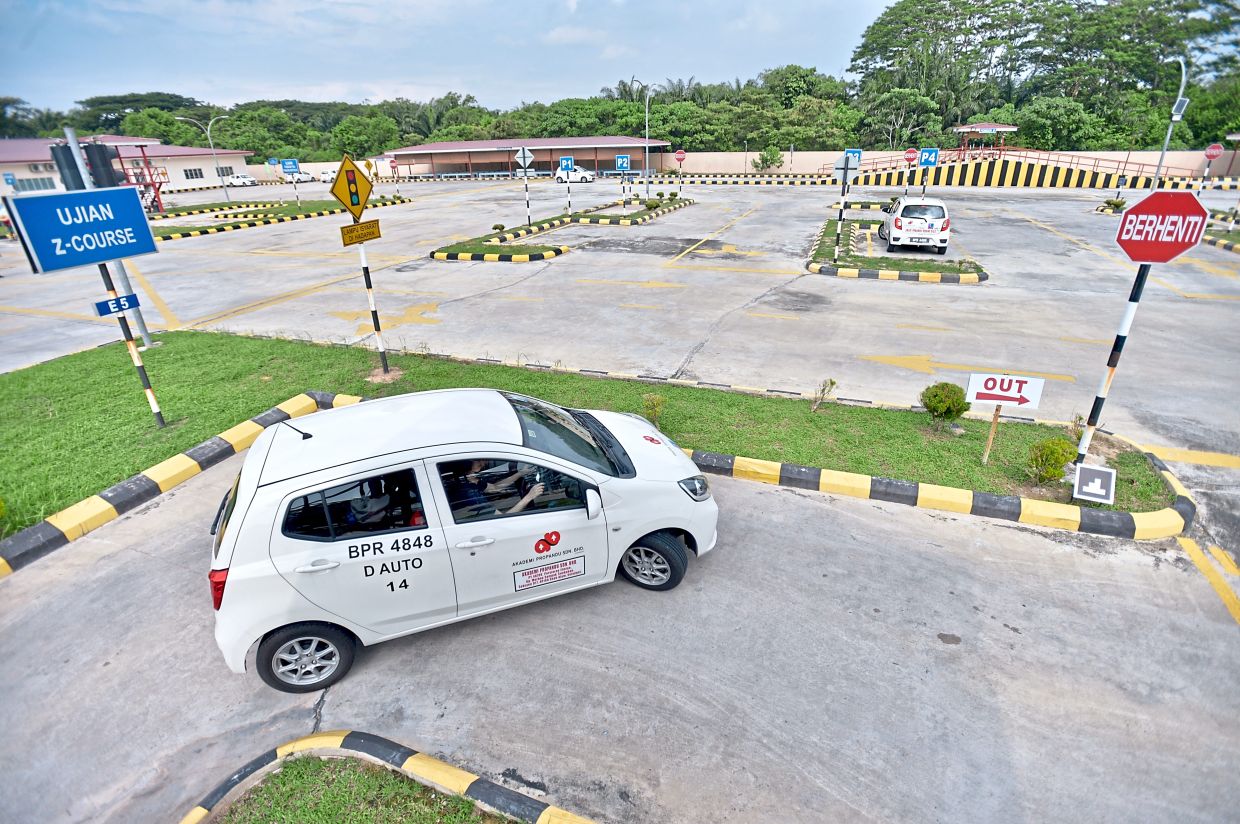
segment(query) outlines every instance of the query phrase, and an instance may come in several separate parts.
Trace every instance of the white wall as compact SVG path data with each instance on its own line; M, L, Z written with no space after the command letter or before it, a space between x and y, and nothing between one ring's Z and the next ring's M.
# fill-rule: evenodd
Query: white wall
M64 191L60 176L54 165L50 160L36 164L40 169L32 172L28 163L10 163L0 164L0 195L6 196L18 193L16 187L4 182L4 174L11 174L18 180L26 180L51 178L54 189L37 190L48 192L57 191ZM44 170L44 165L51 166L51 170ZM32 192L36 190L28 190Z

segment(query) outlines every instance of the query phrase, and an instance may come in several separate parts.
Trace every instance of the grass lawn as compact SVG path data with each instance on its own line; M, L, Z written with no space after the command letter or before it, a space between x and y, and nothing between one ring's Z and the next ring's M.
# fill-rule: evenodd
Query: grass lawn
M1209 227L1204 234L1217 239L1236 243L1240 243L1240 227L1236 230L1229 232L1221 228Z
M806 400L755 396L689 387L661 386L492 365L465 364L416 355L390 355L404 375L390 384L370 384L365 378L378 364L377 355L369 350L201 332L174 332L157 336L163 343L143 354L168 427L157 429L121 342L0 375L0 498L8 507L0 518L0 537L12 533L198 443L304 390L314 389L372 397L448 387L481 386L518 391L569 406L643 413L643 395L656 392L667 400L660 427L683 447L986 491L1067 500L1062 487L1032 488L1024 469L1031 444L1064 432L1060 427L1001 423L989 466L979 463L990 422L963 420L964 435L954 436L934 430L926 413L826 404L815 414ZM1158 477L1137 452L1130 458L1121 457L1117 509L1154 510L1171 502Z
M936 256L923 259L917 258L873 257L855 254L849 246L846 235L842 239L845 245L841 248L838 265L842 267L915 271L959 273L979 272L982 268L973 260L953 261ZM811 258L812 262L831 264L835 243L835 226L837 221L833 219L828 221ZM852 226L875 228L880 224L867 221L846 221L844 231L848 232ZM885 248L886 242L876 238L875 248Z
M285 762L279 770L270 774L230 806L221 820L221 824L333 824L346 821L352 824L499 824L507 820L478 811L470 800L442 794L389 769L355 759L325 759L302 757Z
M342 208L339 202L332 200L303 200L300 208L294 200L274 207L265 207L260 209L239 207L232 210L237 214L249 214L257 211L268 217L292 216ZM229 222L230 212L223 212L212 215L222 222L199 225L177 225L159 221L151 224L152 233L163 238L169 235L233 225L263 218L241 218ZM375 205L385 202L387 197L371 199L370 204Z
M512 242L500 244L487 242L508 233L526 228L526 224L518 224L474 238L445 246L434 250L436 252L474 254L533 254L559 250L559 245L526 244L518 242ZM534 226L570 217L567 213L542 218L532 222ZM586 214L579 212L571 216Z

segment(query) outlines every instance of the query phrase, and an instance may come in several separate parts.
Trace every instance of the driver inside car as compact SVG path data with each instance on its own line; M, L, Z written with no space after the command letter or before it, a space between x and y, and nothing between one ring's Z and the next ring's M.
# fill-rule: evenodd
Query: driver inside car
M445 469L445 487L451 493L451 504L454 514L460 513L471 519L493 515L515 514L523 511L545 491L543 483L534 483L514 505L504 509L496 505L495 498L511 498L514 485L520 480L528 477L534 472L532 468L521 470L501 478L488 481L487 476L495 474L502 462L477 458L465 466L465 462L455 462ZM467 470L460 474L462 468Z

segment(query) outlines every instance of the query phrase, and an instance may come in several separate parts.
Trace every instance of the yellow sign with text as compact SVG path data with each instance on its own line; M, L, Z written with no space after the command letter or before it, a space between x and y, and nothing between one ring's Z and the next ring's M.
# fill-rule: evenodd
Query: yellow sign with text
M373 187L371 182L358 166L346 155L343 159L331 189L332 194L353 216L355 221L360 220Z
M380 230L379 221L375 219L341 227L343 246L353 245L380 238Z

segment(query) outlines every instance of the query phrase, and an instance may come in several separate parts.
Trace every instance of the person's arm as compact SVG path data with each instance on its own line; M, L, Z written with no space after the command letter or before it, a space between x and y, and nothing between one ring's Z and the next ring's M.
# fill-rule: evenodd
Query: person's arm
M520 501L504 514L513 514L518 513L526 509L528 505L542 494L545 488L541 482L533 485L526 494Z
M515 483L517 479L529 474L530 470L520 470L507 477L494 482L488 483L485 491L489 493L496 493L508 489Z

